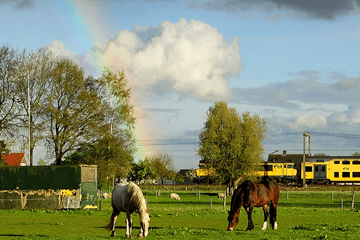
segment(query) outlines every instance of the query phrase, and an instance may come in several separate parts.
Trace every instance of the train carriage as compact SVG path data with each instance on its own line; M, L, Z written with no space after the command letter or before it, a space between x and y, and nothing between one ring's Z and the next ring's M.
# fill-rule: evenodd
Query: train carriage
M297 177L297 171L294 167L294 163L265 163L262 165L263 169L264 170L258 171L255 174L260 177L264 178L268 178L271 180L275 180L278 182L292 182L296 181Z

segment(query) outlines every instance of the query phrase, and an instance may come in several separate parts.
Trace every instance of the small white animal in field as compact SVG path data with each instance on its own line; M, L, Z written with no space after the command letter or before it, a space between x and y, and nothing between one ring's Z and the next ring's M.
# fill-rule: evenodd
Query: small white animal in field
M170 199L180 200L180 196L178 194L174 193L170 193Z
M225 198L225 194L223 193L218 193L218 201L220 199L224 199Z
M103 197L104 199L111 198L111 195L107 193L103 193Z

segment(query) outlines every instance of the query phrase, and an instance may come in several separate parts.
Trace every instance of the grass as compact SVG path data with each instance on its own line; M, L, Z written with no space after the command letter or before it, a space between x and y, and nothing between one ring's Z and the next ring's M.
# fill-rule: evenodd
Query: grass
M148 207L151 213L150 234L147 239L271 239L357 239L360 234L360 212L350 211L351 201L348 191L336 191L332 200L332 193L323 191L317 192L282 191L278 209L278 231L269 230L264 231L260 230L263 220L262 208L256 208L253 214L255 231L246 232L247 219L245 211L241 209L240 222L233 232L226 232L227 223L226 218L231 198L227 198L227 209L223 211L223 202L217 199L215 195L217 190L209 189L200 190L201 194L199 199L194 190L190 189L186 191L181 189L176 191L181 196L181 201L169 200L169 193L174 190L170 188L162 190L162 195L156 197L154 189L143 190L148 202ZM111 214L110 199L102 201L102 211L86 210L54 211L50 210L0 210L0 239L110 239L110 233L103 228L107 224ZM125 239L125 226L124 221L125 215L123 212L118 219L116 231L117 235L116 239ZM134 226L134 236L139 232L139 215L133 214ZM360 201L355 201L355 208L360 208ZM344 211L341 210L341 197L344 201ZM210 197L212 201L212 209L210 209Z

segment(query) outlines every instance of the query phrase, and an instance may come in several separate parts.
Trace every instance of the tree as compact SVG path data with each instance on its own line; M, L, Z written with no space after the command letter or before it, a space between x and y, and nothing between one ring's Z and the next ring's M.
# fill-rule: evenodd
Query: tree
M350 156L360 156L360 153L359 152L355 152L355 153Z
M136 164L134 161L132 171L130 172L129 177L131 181L139 181L147 179L154 179L154 173L153 173L151 168L150 167L150 163L148 158L143 159L145 160L139 160L138 164L137 162Z
M47 164L47 163L44 159L40 158L38 162L38 165L41 166L46 166Z
M63 163L65 165L76 165L80 164L97 165L98 178L99 188L107 188L112 186L112 179L117 177L121 179L127 177L132 168L133 158L123 139L114 136L108 133L106 136L98 141L94 145L90 144L85 144L77 151L68 156Z
M103 137L110 127L105 118L109 108L99 96L97 91L101 88L101 82L95 79L90 76L85 78L83 70L71 60L64 58L58 58L50 79L46 87L47 91L46 96L43 103L45 107L43 116L47 123L47 134L46 138L48 150L53 153L57 165L62 165L62 158L79 148L82 144L86 143L91 145Z
M162 153L160 153L156 155L149 158L149 162L151 170L153 173L155 178L158 179L173 179L176 175L173 164L173 161L170 155Z
M240 117L235 108L228 108L227 102L218 102L212 107L210 107L207 113L207 120L203 129L199 136L200 142L198 153L207 165L215 170L217 177L228 185L233 190L234 184L240 177L243 180L254 177L250 174L257 170L261 164L261 156L263 152L263 147L261 143L265 137L266 128L266 124L265 120L256 115L251 117L249 112L244 112Z
M55 56L47 49L41 49L36 52L29 52L23 51L18 69L16 85L17 85L17 96L19 108L22 114L19 117L20 128L22 129L22 137L27 140L30 150L30 166L33 166L33 152L37 143L44 139L44 133L46 125L45 123L46 119L41 116L43 116L45 99L47 91L47 86L51 79L51 75L54 69Z
M111 107L114 111L111 115L111 131L113 131L113 126L119 127L125 135L128 142L131 146L130 150L135 151L135 140L133 136L133 132L135 121L133 106L130 104L131 92L131 88L128 88L127 84L128 84L124 70L116 72L111 70L105 67L103 73L101 77L101 81L106 84L108 90L109 96L109 103ZM117 125L114 121L118 121Z
M20 61L18 51L7 46L0 47L0 134L8 134L12 135L16 129L17 120L16 120L19 114L17 106L17 101L16 97L17 95L16 90L16 86L15 82L18 70L18 66Z
M2 158L3 153L5 153L7 149L6 144L4 140L0 140L0 167L6 166L8 165L6 161L4 161L6 160Z
M195 179L197 176L196 170L193 168L190 169L190 170L185 173L185 176L191 180Z
M329 155L322 153L318 153L314 154L314 156L329 156Z

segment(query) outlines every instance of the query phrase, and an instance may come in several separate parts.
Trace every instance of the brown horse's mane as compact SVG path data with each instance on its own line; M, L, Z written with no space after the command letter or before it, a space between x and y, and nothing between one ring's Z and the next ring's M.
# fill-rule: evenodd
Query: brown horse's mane
M231 205L229 213L233 215L235 214L240 207L240 203L244 202L243 201L244 194L244 190L250 187L250 184L253 183L249 180L247 180L239 185L235 190L233 194L234 196L235 197L231 198Z

